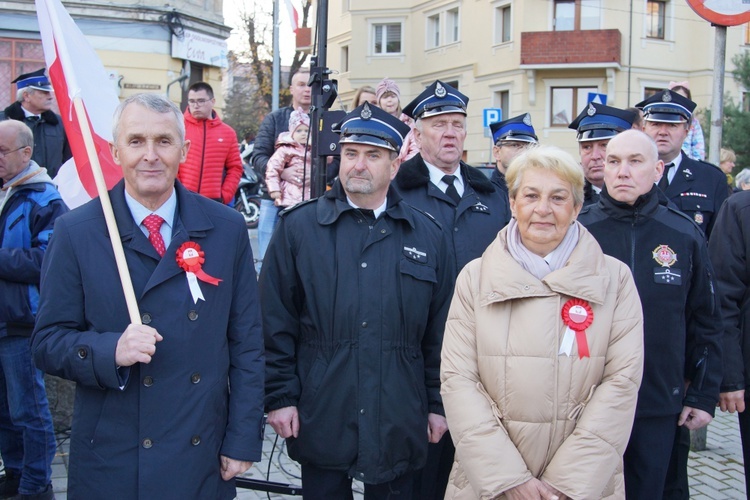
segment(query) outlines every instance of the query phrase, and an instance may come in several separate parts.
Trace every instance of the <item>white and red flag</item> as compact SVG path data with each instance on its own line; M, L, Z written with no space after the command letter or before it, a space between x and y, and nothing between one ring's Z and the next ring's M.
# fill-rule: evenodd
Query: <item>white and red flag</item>
M113 162L108 143L112 138L112 118L119 101L108 75L94 50L59 0L35 0L43 47L50 78L60 110L65 130L74 158L63 165L55 179L63 199L71 209L98 196L91 165L82 134L73 100L78 97L82 101L86 116L82 117L84 122L88 122L107 188L112 188L122 177L121 168Z
M286 7L289 15L292 31L296 34L298 30L299 26L299 18L298 13L296 9L293 5L291 0L285 0Z

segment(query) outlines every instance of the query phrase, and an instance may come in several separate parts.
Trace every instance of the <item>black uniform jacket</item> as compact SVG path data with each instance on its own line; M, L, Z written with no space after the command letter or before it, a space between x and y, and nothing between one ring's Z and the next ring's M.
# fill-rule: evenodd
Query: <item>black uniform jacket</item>
M297 406L300 424L299 437L287 439L289 454L295 460L328 469L343 471L371 485L386 482L425 465L427 450L427 412L444 414L439 389L440 352L454 274L444 233L436 221L407 205L393 188L388 191L386 211L373 221L348 204L339 181L323 196L283 212L266 254L260 281L267 364L266 410Z
M490 179L492 183L500 193L501 192L505 193L506 197L508 196L508 188L506 180L505 175L495 168Z
M709 251L715 270L724 324L723 361L724 372L721 392L729 392L744 389L750 382L750 319L750 260L748 256L750 249L750 192L742 191L732 195L722 207L716 219L712 238L709 244ZM746 397L750 396L746 391Z
M682 158L679 168L665 192L666 196L682 212L690 217L704 232L708 240L710 237L716 215L724 201L728 196L726 176L721 170L712 164L691 159L682 152Z
M460 166L465 188L462 198L457 207L453 200L430 181L429 172L420 153L419 154L402 164L394 182L397 189L407 203L435 217L442 225L448 235L455 260L457 273L470 261L481 256L484 251L498 233L510 220L510 211L508 197L496 189L483 173L462 162Z
M605 253L626 263L633 273L644 310L644 375L639 395L636 417L666 416L679 413L684 405L700 409L713 415L721 380L721 318L705 239L698 227L683 214L660 203L659 188L655 186L650 192L642 196L631 206L612 199L604 188L598 204L583 209L578 219L595 237ZM686 381L690 383L686 392L683 385Z

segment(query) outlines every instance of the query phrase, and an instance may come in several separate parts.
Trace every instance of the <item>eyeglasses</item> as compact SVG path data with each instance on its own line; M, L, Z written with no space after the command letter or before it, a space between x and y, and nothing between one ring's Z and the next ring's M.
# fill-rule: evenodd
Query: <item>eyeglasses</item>
M193 106L196 105L202 106L203 105L210 101L210 99L188 99L188 104Z
M16 149L6 152L0 152L0 158L4 158L9 155L15 152L26 148L28 146L23 146Z

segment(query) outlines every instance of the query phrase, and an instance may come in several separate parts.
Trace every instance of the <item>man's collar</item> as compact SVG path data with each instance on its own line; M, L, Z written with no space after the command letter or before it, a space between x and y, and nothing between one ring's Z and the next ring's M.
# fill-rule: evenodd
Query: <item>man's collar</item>
M448 174L437 167L424 160L424 163L428 169L430 180L433 184L438 185L442 180L445 175L454 175L456 179L453 184L458 183L461 187L465 184L461 172L460 165L457 165L455 171L450 174Z
M176 190L173 188L170 196L165 203L155 210L152 211L144 206L129 194L126 188L124 191L125 201L137 225L141 225L144 218L153 213L159 215L168 225L171 229L174 219L177 202Z

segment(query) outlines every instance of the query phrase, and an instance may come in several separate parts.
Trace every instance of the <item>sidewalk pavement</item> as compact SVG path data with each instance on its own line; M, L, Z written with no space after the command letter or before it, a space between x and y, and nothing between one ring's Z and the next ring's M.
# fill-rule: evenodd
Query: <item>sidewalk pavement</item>
M689 456L689 481L692 500L746 499L741 445L736 415L717 411L716 418L709 426L707 440L707 451L691 452ZM244 475L249 478L267 480L287 484L300 485L300 466L287 456L283 440L279 438L274 447L276 435L268 425L263 450L263 460ZM58 451L52 466L52 481L57 500L67 500L68 436L58 436ZM290 499L295 497L242 489L238 489L237 500ZM355 499L362 499L362 485L354 482Z

